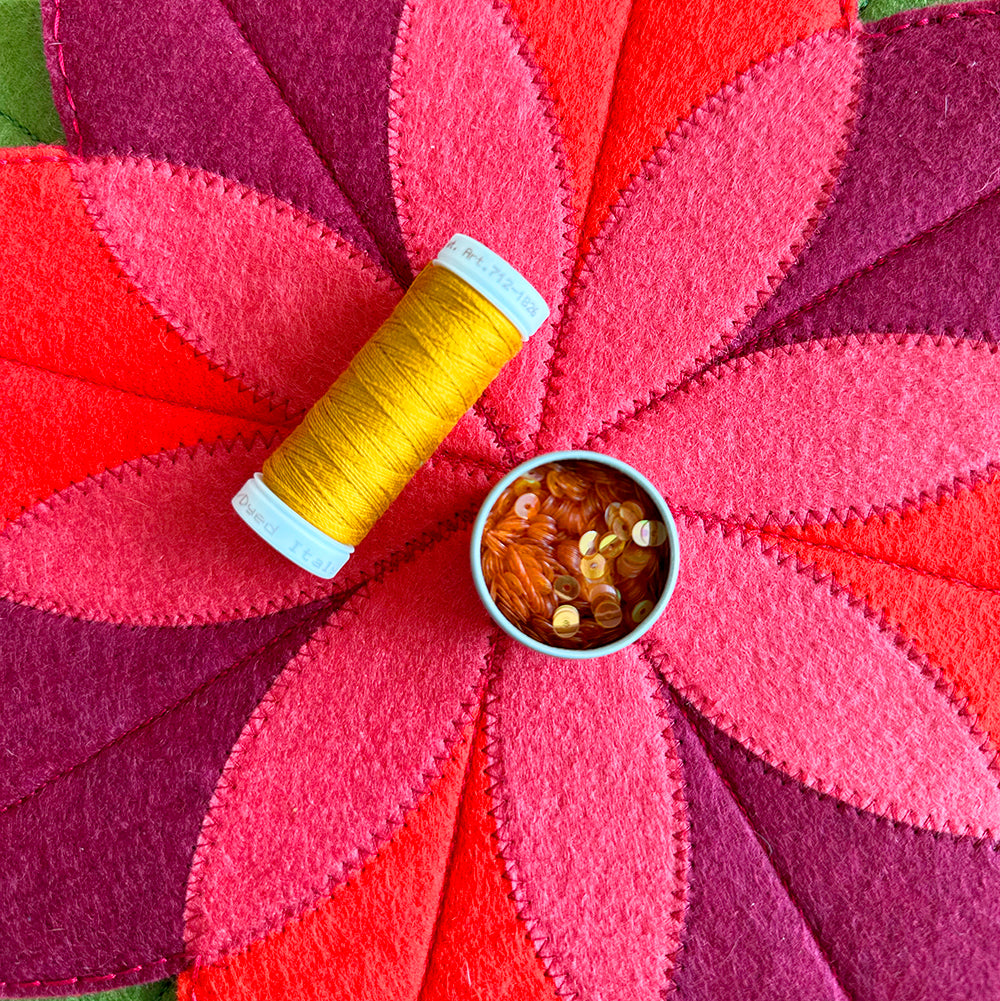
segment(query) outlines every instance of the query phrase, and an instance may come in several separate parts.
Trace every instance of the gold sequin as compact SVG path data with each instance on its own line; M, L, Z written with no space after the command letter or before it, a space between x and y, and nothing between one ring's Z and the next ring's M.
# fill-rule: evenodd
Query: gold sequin
M631 618L634 623L638 624L647 618L654 608L654 602L648 599L645 599L636 604L631 610Z
M605 522L610 527L613 521L618 515L622 505L620 501L614 501L606 506L604 513Z
M567 575L559 575L553 582L552 587L556 597L561 601L573 601L580 595L580 584L574 577Z
M532 518L539 511L540 503L538 496L533 493L525 493L518 498L514 506L515 513L520 517L526 520Z
M656 547L661 545L667 540L667 532L665 524L661 521L651 520L639 520L632 529L631 537L636 544L645 547Z
M612 596L602 598L592 606L595 620L604 630L614 629L622 623L622 611L619 603Z
M553 629L560 638L570 638L578 632L580 623L579 612L574 606L564 604L556 608L552 618Z
M586 532L580 537L579 544L579 549L581 556L586 557L591 556L597 552L598 538L598 533L592 530Z
M598 552L607 559L614 559L625 549L626 542L613 532L609 532L601 537L598 544Z
M644 513L642 508L636 501L629 501L622 504L619 512L620 516L627 526L630 532L636 523L644 518Z
M582 557L580 565L581 573L589 580L600 580L604 575L606 568L607 562L604 557L598 554Z
M531 472L518 477L513 486L514 493L518 496L528 493L533 493L540 490L542 485L541 480Z

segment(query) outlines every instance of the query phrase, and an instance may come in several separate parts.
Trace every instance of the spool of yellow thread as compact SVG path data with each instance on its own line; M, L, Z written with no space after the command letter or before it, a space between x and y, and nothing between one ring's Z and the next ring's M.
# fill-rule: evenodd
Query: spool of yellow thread
M506 261L472 238L457 233L420 274L387 320L354 357L348 367L283 444L266 460L262 471L248 481L231 502L241 518L279 552L313 574L329 580L340 571L360 541L508 361L549 316L549 309L539 293Z

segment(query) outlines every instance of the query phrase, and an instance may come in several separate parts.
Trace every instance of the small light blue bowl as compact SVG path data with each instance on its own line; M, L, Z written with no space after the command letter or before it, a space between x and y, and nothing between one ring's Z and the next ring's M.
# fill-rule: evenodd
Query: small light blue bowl
M470 551L472 573L478 595L493 620L509 635L522 644L541 653L563 659L586 659L611 654L635 642L656 622L668 604L677 580L679 567L679 541L675 522L665 501L653 485L637 471L616 458L588 451L570 450L539 455L511 470L495 485L487 496L474 523ZM481 562L481 542L486 520L501 493L520 476L544 464L571 460L586 460L613 468L633 480L653 501L667 530L670 564L663 590L649 616L626 635L606 645L589 649L567 649L550 646L522 633L504 616L491 597L484 578Z

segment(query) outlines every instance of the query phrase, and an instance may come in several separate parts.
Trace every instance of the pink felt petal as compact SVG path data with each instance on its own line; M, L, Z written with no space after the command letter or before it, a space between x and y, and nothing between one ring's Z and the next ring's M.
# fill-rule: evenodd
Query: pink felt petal
M464 232L488 245L524 274L544 296L554 314L560 309L573 243L564 170L548 105L508 12L490 0L459 4L441 0L415 0L404 11L394 70L390 120L391 161L404 238L415 270L427 263L454 232ZM550 350L551 320L541 328L483 396L483 404L513 448L521 447L535 428Z
M263 701L238 742L219 784L196 854L189 891L187 937L192 954L203 962L250 943L313 905L384 843L429 785L478 704L476 691L485 668L490 636L489 621L474 599L467 555L468 535L462 532L413 559L342 611L302 649Z
M818 213L843 149L858 61L854 37L840 30L813 37L770 58L725 88L673 134L619 203L602 237L596 243L556 349L553 385L542 442L547 447L563 446L680 379L700 358L709 357L740 329L776 280L781 265L791 261Z
M243 524L230 507L231 498L248 477L259 470L270 449L259 438L249 447L241 440L162 453L131 462L70 487L30 509L0 537L0 576L4 581L3 596L37 607L91 619L150 624L178 624L248 617L309 601L330 592L332 586L284 559Z
M686 878L686 821L676 747L661 713L657 684L635 646L608 657L574 661L556 660L516 646L511 649L491 690L490 730L499 835L520 910L561 994L584 999L659 1001L667 987L683 921Z
M667 611L650 633L671 682L705 715L760 756L806 784L858 806L921 826L961 833L1000 832L1000 789L982 738L935 680L936 674L860 608L790 560L782 563L737 532L725 539L718 530L707 531L697 519L681 519L680 579Z
M939 495L940 489L1000 459L1000 358L980 342L872 336L864 341L815 342L756 355L725 366L701 382L674 393L595 440L595 447L612 452L652 474L673 503L726 518L788 521L808 515L825 520L855 512L864 517L876 509Z
M301 411L325 391L356 351L387 316L400 296L400 290L377 266L319 222L275 198L206 172L143 159L106 157L73 162L73 170L95 223L120 263L148 300L200 351L261 393Z

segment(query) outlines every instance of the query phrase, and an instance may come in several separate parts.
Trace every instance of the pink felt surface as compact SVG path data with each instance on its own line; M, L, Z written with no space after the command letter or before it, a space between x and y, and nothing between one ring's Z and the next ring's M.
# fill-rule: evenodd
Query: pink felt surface
M549 417L541 441L547 447L569 440L577 442L652 393L672 385L741 329L783 263L790 260L810 229L843 150L858 62L854 38L840 30L814 37L765 61L725 88L676 131L624 195L592 253L559 343ZM614 371L614 379L595 375Z
M1000 455L1000 358L980 342L872 335L869 339L813 343L757 355L723 366L700 382L666 396L593 443L644 469L656 470L669 502L722 517L791 520L810 515L824 520L853 511L865 517L871 510L937 496L941 487L951 487L956 478L984 469Z
M461 533L420 554L371 588L368 599L349 605L314 637L283 673L244 730L221 779L197 849L189 891L186 936L192 956L205 961L245 945L312 906L385 842L422 794L478 705L477 690L485 669L490 629L479 608L467 599L472 586L465 556L468 537Z
M494 762L500 847L513 881L515 898L540 953L561 992L582 999L659 999L666 988L680 938L684 905L687 823L681 793L682 782L676 748L664 716L657 683L636 647L602 658L563 662L512 644L491 687L489 756Z
M316 220L248 187L203 172L147 160L108 157L74 161L73 171L97 227L128 275L144 295L196 348L262 394L303 410L325 391L353 355L381 323L401 296L399 288L377 265Z
M538 289L556 316L560 308L573 245L561 152L543 90L521 52L522 40L500 7L486 0L459 5L442 0L418 0L404 9L402 33L394 64L390 124L391 161L403 234L414 268L422 267L457 230L480 240L506 259ZM524 445L537 424L539 392L549 357L552 320L548 321L486 391L482 401L514 448Z
M983 735L971 731L970 721L948 697L946 686L935 685L935 672L910 655L892 631L884 631L864 610L788 560L781 564L752 540L742 547L740 532L725 538L694 520L680 519L682 569L669 611L650 632L670 682L705 715L756 753L803 782L857 806L922 826L957 832L1000 831L1000 788Z
M259 469L269 450L259 438L249 449L242 440L163 453L125 465L70 488L33 507L0 538L0 563L5 596L38 607L90 619L152 624L178 624L259 615L278 607L303 603L329 593L331 586L287 561L244 525L230 508L230 500L246 479Z

